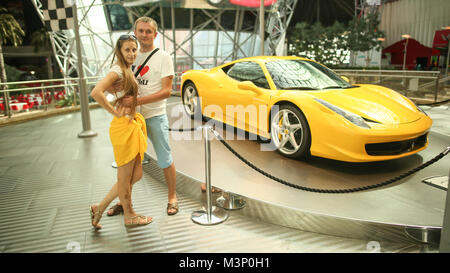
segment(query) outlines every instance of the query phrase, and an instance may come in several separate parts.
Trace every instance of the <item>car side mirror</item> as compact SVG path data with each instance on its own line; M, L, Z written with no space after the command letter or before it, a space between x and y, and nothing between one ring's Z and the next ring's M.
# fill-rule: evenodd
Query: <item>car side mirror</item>
M260 90L253 82L249 81L245 81L238 83L238 88L246 90L249 90L254 92L258 94L262 93L261 92Z
M348 79L346 76L341 76L342 79L349 83L350 83L349 77Z

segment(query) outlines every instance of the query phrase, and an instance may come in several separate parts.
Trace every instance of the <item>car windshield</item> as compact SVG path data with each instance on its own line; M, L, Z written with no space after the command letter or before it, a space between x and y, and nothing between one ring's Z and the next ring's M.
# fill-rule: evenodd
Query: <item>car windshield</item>
M315 62L303 60L278 60L274 61L266 62L266 66L278 90L279 89L284 89L315 90L319 90L337 88L349 88L354 87L331 70Z

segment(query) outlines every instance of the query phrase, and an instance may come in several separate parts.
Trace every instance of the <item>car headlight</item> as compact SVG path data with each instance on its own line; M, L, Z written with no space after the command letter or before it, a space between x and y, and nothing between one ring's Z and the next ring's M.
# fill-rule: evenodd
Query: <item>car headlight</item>
M325 101L321 99L315 99L315 100L326 107L338 114L342 116L349 121L354 124L360 127L369 129L371 128L364 120L361 116L355 114L342 109Z

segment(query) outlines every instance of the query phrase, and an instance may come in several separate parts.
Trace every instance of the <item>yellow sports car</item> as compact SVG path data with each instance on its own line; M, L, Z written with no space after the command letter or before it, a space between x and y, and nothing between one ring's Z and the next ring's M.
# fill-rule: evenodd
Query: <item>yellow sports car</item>
M240 59L211 69L189 70L182 75L182 100L186 111L193 119L196 115L213 119L268 139L283 156L294 158L306 158L310 155L350 162L362 162L387 160L407 156L425 149L428 144L428 134L432 121L423 111L407 98L389 88L368 84L350 85L347 78L341 77L327 67L308 59L297 57L283 57L266 56Z

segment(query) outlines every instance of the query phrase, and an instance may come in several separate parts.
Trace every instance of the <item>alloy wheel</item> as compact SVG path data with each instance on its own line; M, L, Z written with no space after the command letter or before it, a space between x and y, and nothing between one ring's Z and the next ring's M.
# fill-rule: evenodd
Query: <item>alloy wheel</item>
M288 109L280 109L274 116L271 122L271 136L274 143L280 152L285 155L292 155L299 151L302 146L304 139L304 129L300 120L296 113Z

